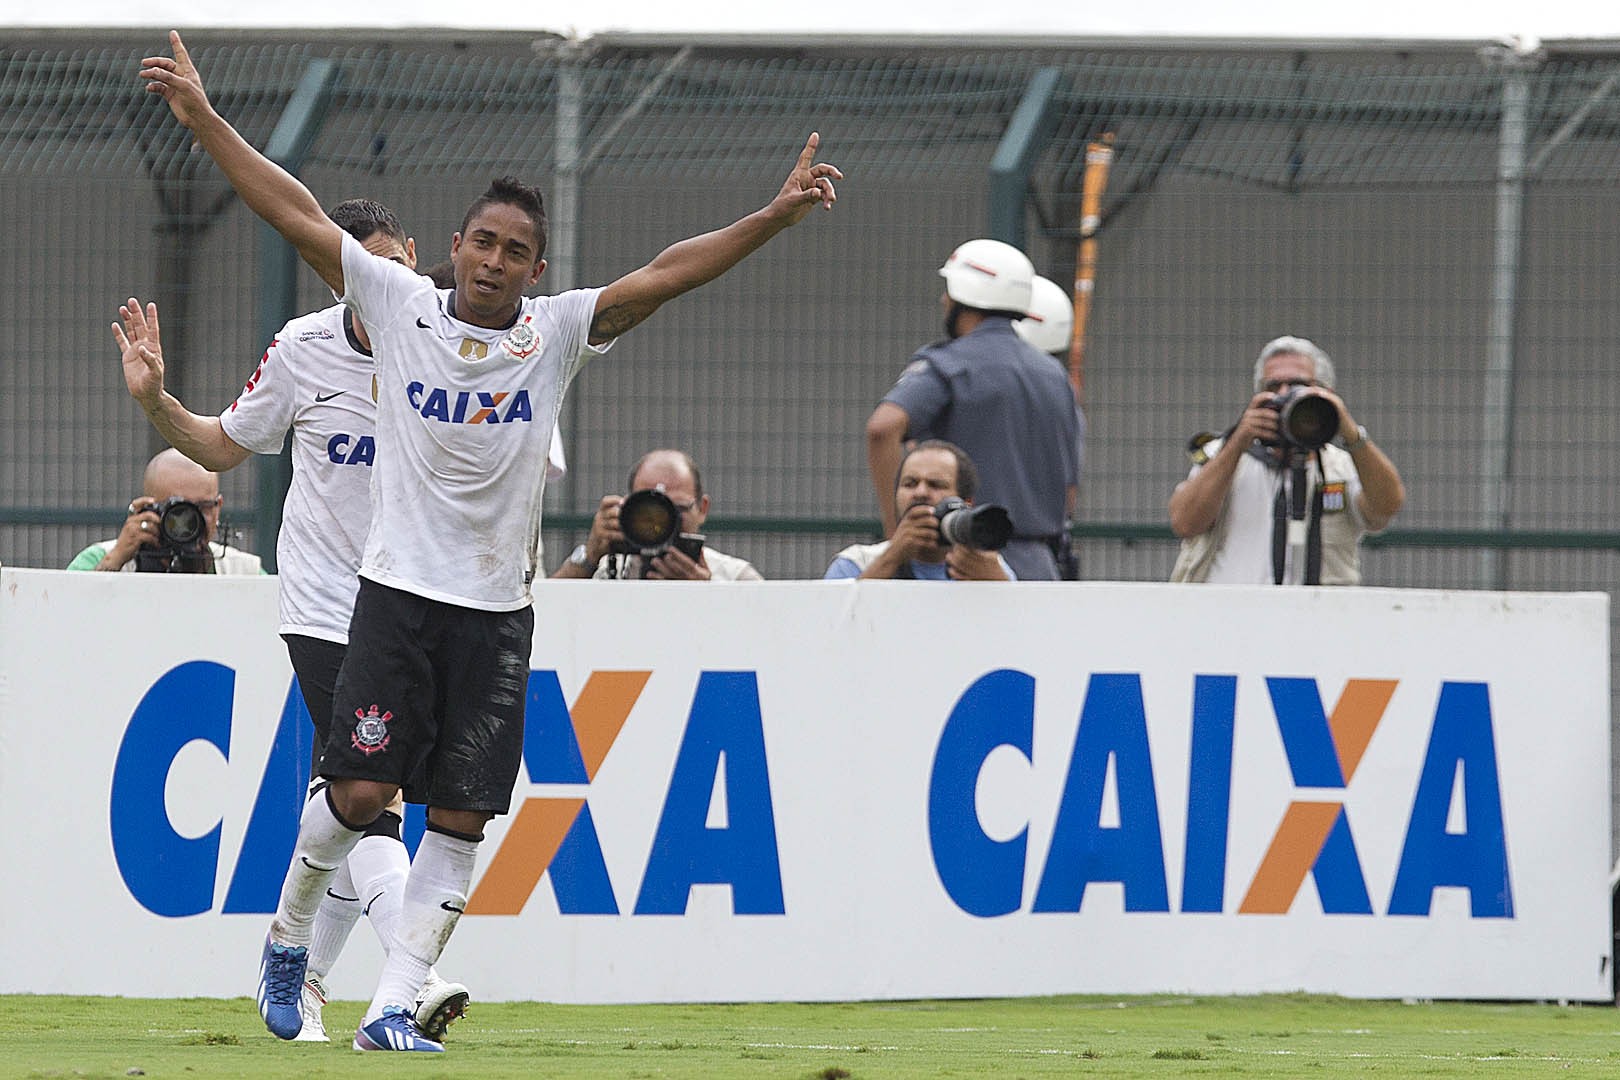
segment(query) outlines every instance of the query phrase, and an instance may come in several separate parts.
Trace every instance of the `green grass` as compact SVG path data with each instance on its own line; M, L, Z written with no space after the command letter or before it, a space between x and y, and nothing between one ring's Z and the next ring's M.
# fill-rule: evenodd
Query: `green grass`
M284 1044L266 1033L250 1000L0 996L0 1077L182 1080L400 1077L457 1080L612 1078L847 1080L958 1078L1155 1077L1591 1077L1620 1075L1620 1013L1610 1006L1372 1002L1290 994L1260 997L1070 997L972 1001L678 1006L566 1006L539 1004L480 1004L451 1030L447 1055L357 1055L347 1047L362 1004L336 1001L325 1009L332 1045Z

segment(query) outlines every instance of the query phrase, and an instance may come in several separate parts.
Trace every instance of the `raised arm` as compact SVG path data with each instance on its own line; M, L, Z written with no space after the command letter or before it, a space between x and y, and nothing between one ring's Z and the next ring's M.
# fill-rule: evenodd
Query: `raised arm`
M239 465L251 452L225 434L219 418L194 414L164 389L164 368L156 304L148 303L144 310L136 298L132 297L119 309L123 324L112 323L113 336L121 352L124 375L130 394L141 406L151 423L172 446L210 471L222 472Z
M168 34L174 57L158 56L143 58L140 73L148 92L158 94L220 168L245 204L289 241L329 287L341 295L344 290L341 262L341 230L327 217L317 200L301 182L253 148L214 110L208 100L199 75L177 31Z
M767 206L724 228L680 241L663 250L648 264L608 285L599 295L589 339L592 344L601 344L622 334L645 320L662 304L723 274L780 232L802 220L817 203L830 210L837 198L833 181L844 177L831 163L812 163L819 144L819 133L812 133L778 194Z

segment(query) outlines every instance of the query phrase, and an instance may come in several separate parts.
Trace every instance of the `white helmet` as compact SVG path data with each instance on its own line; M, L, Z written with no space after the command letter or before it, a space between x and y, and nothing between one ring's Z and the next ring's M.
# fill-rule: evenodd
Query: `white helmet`
M975 239L961 245L955 249L938 273L946 279L946 291L951 300L963 306L985 311L1005 311L1023 314L1030 310L1031 292L1034 269L1030 260L1014 246L991 239Z
M1033 281L1032 296L1028 318L1014 322L1013 327L1020 337L1040 351L1051 354L1066 352L1070 345L1073 322L1073 305L1070 297L1061 286L1047 278L1038 276Z

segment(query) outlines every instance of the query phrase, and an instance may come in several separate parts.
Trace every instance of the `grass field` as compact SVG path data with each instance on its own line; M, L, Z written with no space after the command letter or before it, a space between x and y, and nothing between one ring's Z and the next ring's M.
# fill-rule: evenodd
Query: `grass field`
M293 1078L426 1077L438 1080L525 1078L792 1078L796 1080L1234 1076L1331 1078L1374 1075L1391 1077L1606 1076L1620 1075L1620 1012L1609 1006L1371 1002L1312 996L1229 997L1068 997L981 1001L673 1006L566 1006L539 1004L480 1004L450 1031L446 1055L356 1055L347 1046L363 1005L336 1001L325 1010L331 1045L282 1043L266 1033L250 1000L0 996L0 1077L39 1078Z

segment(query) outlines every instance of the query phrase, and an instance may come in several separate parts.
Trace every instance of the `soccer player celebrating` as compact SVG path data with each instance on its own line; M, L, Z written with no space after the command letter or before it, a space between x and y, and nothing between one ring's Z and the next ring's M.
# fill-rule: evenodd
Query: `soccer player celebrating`
M343 658L369 515L370 472L375 456L374 365L366 326L340 304L292 320L277 334L236 400L218 417L195 414L164 388L165 365L157 307L130 297L113 326L128 389L159 432L177 449L212 472L229 471L254 453L278 454L289 430L293 433L293 473L278 541L280 629L315 731L310 775L318 778L320 756L330 732L334 683ZM325 889L313 927L307 972L302 987L300 1041L327 1041L321 1011L327 997L325 981L359 915L364 911L387 952L392 949L410 860L400 834L402 803L397 798L373 821ZM336 205L328 216L372 254L414 269L416 247L393 211L371 200L352 199ZM419 1024L436 1039L465 1011L467 987L442 980L431 969L414 1008ZM317 778L310 795L318 796L327 783Z
M212 107L178 32L170 32L173 55L144 58L139 75L214 159L245 203L283 235L365 324L371 334L379 387L372 511L347 653L337 681L333 729L321 770L332 784L305 807L296 848L261 958L260 997L267 1026L281 1037L294 1037L313 916L334 870L399 789L427 806L427 831L407 878L399 935L353 1044L359 1049L441 1051L420 1029L409 1005L464 909L482 830L490 817L507 811L521 756L523 712L533 624L530 590L542 503L537 474L567 386L583 365L664 303L721 275L819 205L832 208L839 169L813 160L820 138L812 133L778 193L766 206L726 227L678 242L609 286L525 298L545 270L546 221L540 192L505 177L472 203L450 245L456 286L448 291L366 250L332 222L304 186L250 146Z

